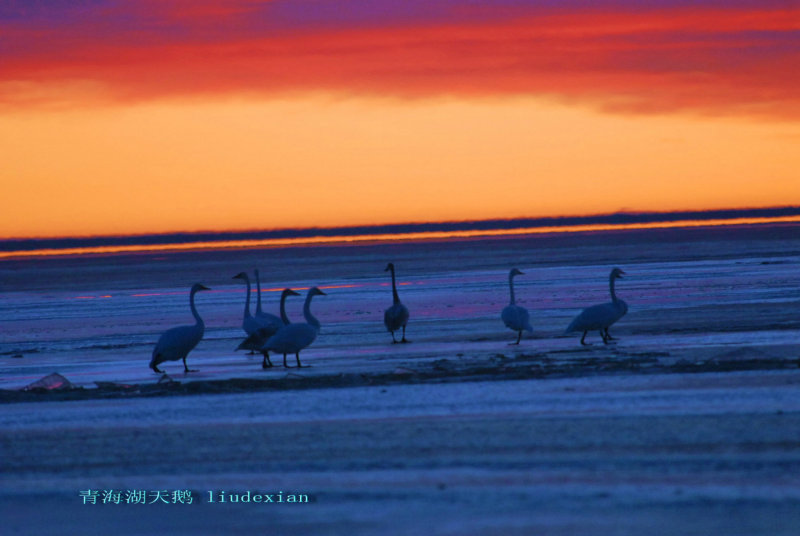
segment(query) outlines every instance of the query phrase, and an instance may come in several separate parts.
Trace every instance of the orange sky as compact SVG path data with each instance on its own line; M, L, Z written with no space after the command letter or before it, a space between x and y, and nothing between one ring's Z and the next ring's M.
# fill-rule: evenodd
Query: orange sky
M306 20L281 2L241 2L228 3L246 11L267 6L261 26L245 23L238 12L220 14L211 1L197 2L198 11L164 11L160 25L124 12L116 23L107 13L100 27L82 12L78 24L62 24L36 12L0 13L0 31L21 43L0 60L0 145L3 149L0 238L252 229L592 214L622 210L653 211L800 205L800 107L796 88L798 52L785 44L800 28L800 10L705 7L698 9L655 4L652 11L631 8L594 13L530 9L511 18L449 11L452 3L442 2L443 18L404 11L391 20Z

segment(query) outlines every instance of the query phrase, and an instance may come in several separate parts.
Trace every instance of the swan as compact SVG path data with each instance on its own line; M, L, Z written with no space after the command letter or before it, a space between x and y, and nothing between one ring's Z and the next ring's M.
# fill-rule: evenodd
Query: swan
M257 290L257 300L255 316L257 319L261 319L267 323L275 327L275 331L284 325L280 317L263 311L262 309L261 296L260 277L259 270L254 270Z
M524 273L514 267L509 273L510 303L502 310L501 317L506 327L518 332L518 338L516 342L511 344L520 344L523 329L530 332L533 332L529 319L529 313L527 309L521 306L515 304L515 297L513 283L513 278L517 275L524 275Z
M264 357L262 361L262 368L269 368L273 366L268 355L268 351L262 351L263 346L269 336L265 337L263 330L259 330L247 337L235 350L244 349L254 351L261 351ZM295 291L288 288L282 291L280 302L280 318L282 325L287 325L291 323L285 311L285 302L287 297L291 295L300 295Z
M246 299L244 309L242 327L245 332L250 335L262 327L263 327L263 324L250 314L250 303L251 287L248 275L244 272L241 272L233 277L233 279L242 279L245 283L247 288Z
M393 343L397 343L394 332L402 327L402 338L399 342L404 343L408 342L405 337L405 330L409 316L409 312L406 306L402 304L399 298L396 286L395 269L393 263L389 263L384 271L391 271L393 299L393 305L384 311L384 323L387 329L392 335Z
M612 302L592 306L585 309L570 323L565 333L577 331L583 331L583 335L581 339L581 344L586 346L585 337L589 330L599 330L604 343L607 344L609 340L613 340L608 331L609 327L627 313L628 309L627 304L616 296L615 291L615 280L626 273L622 270L616 267L610 272L609 279L610 293Z
M241 272L232 278L237 279L241 279L246 283L247 289L246 299L244 309L242 327L249 337L260 331L263 341L265 341L276 332L283 324L279 318L269 314L270 319L251 315L250 310L250 301L251 287L248 275L244 272Z
M327 295L317 287L313 287L308 292L304 304L303 312L306 323L291 323L284 326L264 344L260 350L264 352L272 351L283 354L284 362L284 367L288 367L286 360L287 354L292 353L296 354L297 368L302 367L299 357L300 351L310 345L316 338L321 327L319 321L311 314L310 307L312 298L317 295Z
M190 293L190 306L192 314L197 322L193 325L175 327L168 330L161 335L154 349L149 366L155 373L163 373L158 367L161 362L182 360L186 373L194 371L189 369L186 363L187 354L202 340L204 329L204 323L196 309L194 299L197 292L211 289L199 283L192 285Z

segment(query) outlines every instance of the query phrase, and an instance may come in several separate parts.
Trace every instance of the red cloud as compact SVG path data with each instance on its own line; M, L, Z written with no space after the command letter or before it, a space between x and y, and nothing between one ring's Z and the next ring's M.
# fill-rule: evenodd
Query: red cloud
M800 115L797 33L800 28L800 8L764 10L680 10L616 13L551 14L480 23L437 23L361 29L303 29L269 32L232 24L225 17L247 18L247 3L236 3L235 12L218 12L216 2L195 2L194 16L203 19L196 24L182 12L180 31L167 32L155 27L114 33L82 29L50 33L8 28L1 30L18 45L1 57L0 100L9 106L46 103L65 87L73 88L67 99L101 98L113 101L137 101L157 98L238 93L267 94L277 92L317 90L412 97L451 94L472 96L537 95L582 102L621 112L668 112L680 110L714 114L738 114L797 119ZM208 27L217 14L228 23ZM173 20L177 12L161 13L161 20Z

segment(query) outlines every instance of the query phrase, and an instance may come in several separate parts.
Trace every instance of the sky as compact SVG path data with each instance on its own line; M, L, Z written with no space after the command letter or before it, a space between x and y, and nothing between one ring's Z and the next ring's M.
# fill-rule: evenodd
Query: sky
M316 227L585 215L630 211L664 211L800 205L800 2L765 0L498 0L491 2L441 0L269 0L10 0L0 5L0 239Z

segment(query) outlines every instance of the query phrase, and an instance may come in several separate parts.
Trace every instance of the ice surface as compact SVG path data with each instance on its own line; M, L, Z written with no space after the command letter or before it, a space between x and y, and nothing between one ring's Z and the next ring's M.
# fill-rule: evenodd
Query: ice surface
M206 337L189 356L189 365L200 370L184 376L180 362L163 364L174 381L197 384L197 394L6 403L0 413L1 499L11 533L45 528L36 522L44 509L65 522L62 532L96 534L203 533L374 534L430 534L795 534L800 520L800 235L797 226L623 232L421 243L6 261L0 262L0 389L18 389L55 371L88 391L103 383L154 386L160 377L147 368L153 345L163 329L193 322L188 309L188 288L198 280L215 289L197 296L197 307L207 323ZM265 310L275 312L280 289L320 285L329 295L315 299L313 309L324 329L302 358L312 368L262 370L260 357L233 352L240 339L244 289L230 278L253 267L261 270ZM307 490L316 500L303 511L199 504L190 515L176 507L145 506L147 515L127 507L85 509L77 495L82 488L162 488L195 490ZM614 265L629 274L616 285L631 311L610 330L619 341L606 347L590 332L586 349L562 331L583 307L608 300L607 276ZM400 296L411 312L407 335L412 343L392 345L381 318L392 300L385 266L389 260L396 264ZM508 302L507 273L514 265L526 273L515 280L517 302L530 310L534 332L512 347L515 335L501 324L500 311ZM208 394L207 384L236 378L277 381L271 388L243 393ZM301 320L302 298L289 299L288 316ZM324 388L309 381L341 378Z

